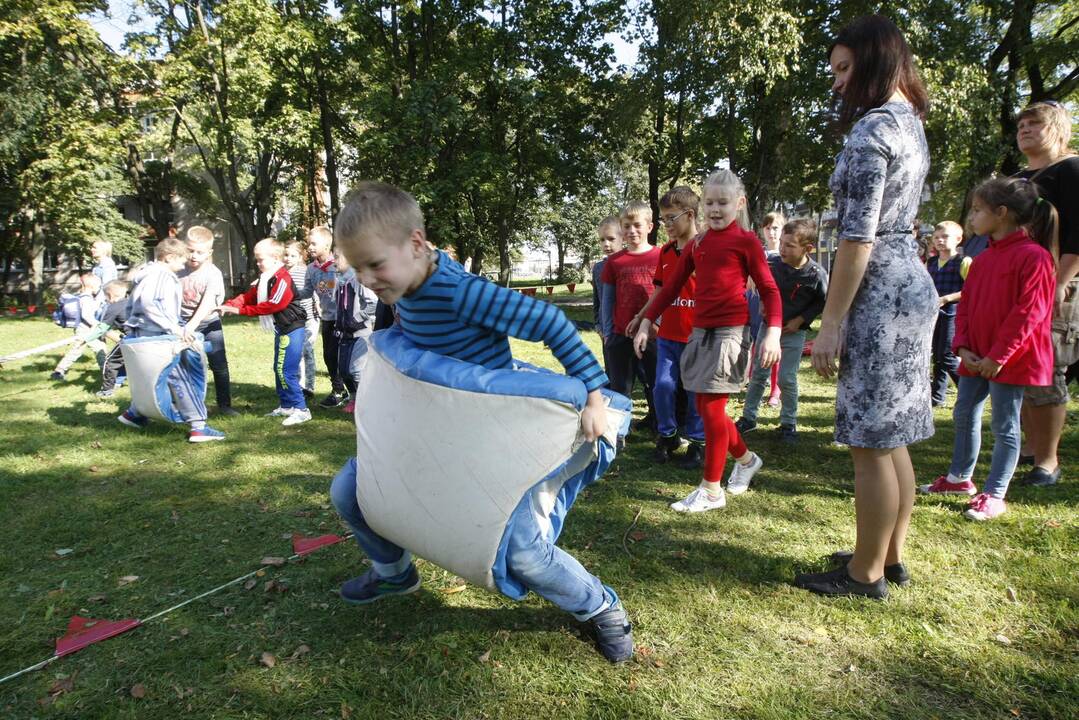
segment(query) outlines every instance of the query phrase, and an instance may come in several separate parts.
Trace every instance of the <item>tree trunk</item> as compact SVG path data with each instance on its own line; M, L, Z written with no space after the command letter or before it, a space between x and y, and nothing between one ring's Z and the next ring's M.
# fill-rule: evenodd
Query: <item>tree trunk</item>
M339 184L336 155L332 132L332 123L324 75L324 68L317 52L315 58L315 74L320 122L320 127L325 155L325 170L330 199L330 209L329 218L331 226L336 219L339 209Z

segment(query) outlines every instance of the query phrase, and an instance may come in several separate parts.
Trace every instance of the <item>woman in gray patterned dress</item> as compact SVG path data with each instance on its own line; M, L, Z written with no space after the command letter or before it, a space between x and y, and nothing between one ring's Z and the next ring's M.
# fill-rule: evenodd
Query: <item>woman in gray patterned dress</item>
M823 594L887 597L886 579L903 584L909 579L900 559L916 491L914 473L906 446L934 434L928 375L932 331L938 302L933 283L919 259L911 230L930 161L921 119L928 101L903 35L889 19L869 15L853 22L840 33L829 55L835 90L842 100L841 121L854 122L831 179L837 209L839 245L833 265L829 292L813 354L814 368L829 378L839 360L835 439L850 446L854 464L857 540L854 553L836 553L844 564L831 572L800 575L794 580L797 586Z

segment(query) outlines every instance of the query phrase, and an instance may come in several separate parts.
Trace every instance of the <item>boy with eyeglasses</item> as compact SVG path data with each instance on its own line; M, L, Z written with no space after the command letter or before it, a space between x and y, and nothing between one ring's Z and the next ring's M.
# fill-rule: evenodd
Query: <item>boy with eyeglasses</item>
M658 436L652 458L658 463L666 463L681 445L677 410L679 395L685 396L684 431L691 444L681 465L685 470L702 468L704 450L704 428L692 394L686 394L681 381L680 360L691 333L696 281L690 276L677 297L659 318L656 345L657 360L654 391ZM667 192L659 201L660 220L666 229L669 240L660 250L659 259L654 276L654 285L658 290L673 271L683 250L697 234L696 220L699 206L699 196L688 186L678 186ZM644 312L644 308L629 326L634 333Z

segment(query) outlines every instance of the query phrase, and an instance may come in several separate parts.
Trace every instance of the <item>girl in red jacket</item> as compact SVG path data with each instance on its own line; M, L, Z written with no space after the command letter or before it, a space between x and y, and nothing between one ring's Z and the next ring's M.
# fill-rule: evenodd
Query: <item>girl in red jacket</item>
M975 233L990 235L989 249L980 254L971 267L957 311L953 351L961 360L958 396L954 410L956 438L949 473L920 488L923 493L974 495L963 515L977 521L993 519L1006 511L1004 497L1018 460L1020 445L1020 416L1025 386L1044 386L1052 382L1053 354L1050 334L1055 285L1057 215L1053 205L1039 196L1036 184L1024 179L993 179L976 188L968 221ZM982 409L988 396L993 400L991 425L994 441L991 464L982 494L978 494L971 478L979 453Z

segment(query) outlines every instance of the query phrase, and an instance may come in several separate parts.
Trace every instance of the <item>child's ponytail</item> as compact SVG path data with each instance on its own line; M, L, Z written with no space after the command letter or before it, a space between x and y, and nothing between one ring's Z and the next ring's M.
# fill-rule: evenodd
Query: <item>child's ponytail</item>
M1011 213L1016 224L1025 228L1033 240L1047 250L1053 258L1055 264L1058 260L1058 244L1059 222L1057 211L1053 204L1041 196L1038 186L1031 180L1023 178L994 178L984 182L975 189L974 194L987 206L991 208L1005 207Z

